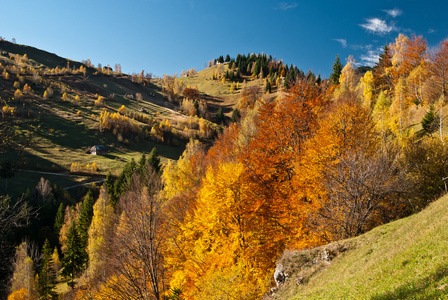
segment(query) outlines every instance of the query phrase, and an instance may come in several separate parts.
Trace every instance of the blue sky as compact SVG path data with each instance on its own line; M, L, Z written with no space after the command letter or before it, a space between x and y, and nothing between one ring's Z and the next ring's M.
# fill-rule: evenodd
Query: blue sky
M361 1L326 0L316 1L271 1L157 0L82 0L74 1L58 0L16 0L2 1L0 15L0 36L10 40L15 37L17 43L33 46L78 61L89 59L95 64L110 65L121 64L123 71L128 73L144 71L159 75L179 73L190 68L203 69L205 63L221 55L229 54L233 58L239 53L265 53L299 67L306 72L310 70L327 79L336 55L340 56L343 63L348 56L353 54L359 65L372 65L384 45L394 41L399 33L423 35L431 48L448 37L448 25L446 14L448 10L448 1L439 0Z

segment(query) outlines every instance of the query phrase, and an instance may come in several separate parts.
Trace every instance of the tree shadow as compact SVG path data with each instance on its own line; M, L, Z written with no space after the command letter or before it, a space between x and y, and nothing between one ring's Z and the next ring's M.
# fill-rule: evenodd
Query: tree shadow
M411 282L409 282L398 287L391 291L380 294L372 297L371 300L375 300L414 299L440 299L444 295L446 296L448 292L448 287L439 289L433 287L436 286L442 286L443 283L447 281L444 280L448 275L448 268L445 266L440 266L436 271L429 275L424 278Z

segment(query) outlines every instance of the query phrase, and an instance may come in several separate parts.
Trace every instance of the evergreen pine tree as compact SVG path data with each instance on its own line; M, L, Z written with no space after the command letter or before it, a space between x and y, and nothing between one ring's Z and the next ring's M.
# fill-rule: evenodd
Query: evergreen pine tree
M379 59L377 64L373 68L374 85L375 89L374 90L375 94L379 94L382 91L387 90L392 88L393 82L391 74L387 70L392 67L392 56L390 52L389 48L386 44L383 49L383 52L379 54Z
M231 55L227 54L225 60L225 62L230 62L231 58L230 60L230 56Z
M235 108L232 113L231 121L234 122L238 122L241 117L241 115L238 109L236 108Z
M137 167L137 172L141 175L143 175L143 173L146 167L147 161L147 159L145 153L143 153L142 156L139 161Z
M439 122L438 118L435 112L434 106L435 105L431 104L428 111L427 112L421 122L423 128L425 132L430 133L437 129L437 126Z
M87 246L88 236L88 230L90 226L92 218L93 218L93 206L95 202L92 191L90 190L89 190L83 201L81 208L79 220L78 225L78 232L84 248L88 247Z
M330 75L330 82L335 85L337 85L339 84L339 80L342 70L342 65L340 61L339 55L337 55L334 63L332 67L332 72Z
M271 85L269 81L267 81L266 86L266 92L271 93Z
M54 290L56 283L56 276L52 254L48 239L46 239L42 249L42 256L41 267L38 278L38 286L40 297L40 299L54 299L57 295Z
M235 78L233 70L232 72L231 70L230 75L229 77L230 81L234 81Z
M222 108L220 107L218 110L218 111L216 115L216 123L218 124L222 124L224 122L225 118L225 116L224 116Z
M56 216L55 215L54 228L55 236L59 236L59 233L61 229L64 222L65 209L63 203L60 203Z
M161 169L161 164L159 155L156 147L154 147L150 153L148 157L148 163L149 163L156 173L160 173Z
M85 267L86 261L85 248L83 247L81 239L76 228L75 223L72 223L67 235L67 245L62 262L63 268L61 275L65 277L69 277L71 281L70 285L73 287L74 285L74 279L77 274Z
M113 195L114 191L114 186L115 180L110 172L109 172L106 177L106 179L103 185L104 186L106 190L109 195Z

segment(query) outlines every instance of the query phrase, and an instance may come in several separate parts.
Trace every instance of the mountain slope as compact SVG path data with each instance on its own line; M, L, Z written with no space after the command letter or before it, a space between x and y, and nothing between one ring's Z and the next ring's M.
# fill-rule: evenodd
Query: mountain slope
M265 299L425 299L448 299L448 233L446 229L448 225L448 196L444 196L419 213L409 217L379 227L359 237L334 243L314 249L305 251L290 251L285 253L279 262L285 272L290 278L279 290Z
M187 137L178 135L168 143L149 133L154 126L170 124L170 129L182 132L186 124L190 123L190 117L177 112L174 105L168 102L159 88L148 80L136 80L131 75L114 73L87 66L32 47L15 44L0 40L0 108L3 112L0 126L14 128L13 132L32 133L32 142L19 151L0 144L0 163L7 159L18 172L7 182L0 181L0 192L5 193L7 188L9 195L20 195L28 188L33 189L41 176L50 178L51 182L63 187L73 186L88 179L67 174L73 163L90 164L98 164L98 171L94 176L107 174L110 170L115 174L131 159L138 160L143 153L149 153L155 146L164 161L168 159L177 159L183 151ZM121 106L125 106L125 115L139 127L139 132L123 137L111 130L100 130L100 117L102 112L117 113ZM110 151L108 156L93 156L86 153L86 149L96 144L106 145ZM22 172L18 169L59 173L59 176L32 172ZM104 100L104 105L98 105L94 102L102 96ZM190 135L199 131L192 128ZM25 91L25 87L29 87L31 91ZM17 90L21 94L18 98Z

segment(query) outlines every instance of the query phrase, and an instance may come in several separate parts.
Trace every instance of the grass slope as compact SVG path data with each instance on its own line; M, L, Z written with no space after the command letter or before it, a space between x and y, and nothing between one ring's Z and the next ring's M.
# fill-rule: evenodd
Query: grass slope
M388 299L448 299L448 195L436 201L423 211L412 216L379 227L359 237L324 246L312 251L298 251L285 253L280 262L293 271L284 286L268 299L373 299L377 300ZM309 253L321 253L326 248L328 253L335 253L335 249L343 250L330 262L315 265L317 260ZM304 256L309 263L308 271L313 268L315 273L303 278L303 284L297 285L296 280L306 272L303 261ZM297 258L303 258L299 264Z
M98 129L100 112L103 108L92 105L99 94L106 98L107 109L115 113L120 106L125 105L127 112L136 112L143 107L147 115L158 122L169 120L171 124L181 124L188 122L188 117L176 112L172 104L167 101L156 85L151 84L143 85L132 81L128 74L116 75L93 74L96 70L88 67L86 77L81 74L41 75L40 83L33 82L31 74L21 75L11 72L9 80L0 75L0 101L19 107L18 111L30 112L35 118L23 118L16 130L27 129L29 123L40 126L34 137L32 146L19 155L13 152L1 154L0 161L7 159L18 169L61 173L60 176L41 173L17 171L14 177L7 182L0 177L0 193L5 193L7 184L8 195L18 196L28 188L33 189L41 177L49 178L53 184L64 187L69 187L84 182L87 178L76 176L67 176L66 172L70 169L71 163L91 164L95 162L103 176L110 171L114 174L118 174L125 163L133 159L138 160L143 153L149 153L155 146L164 163L169 159L177 159L185 149L182 141L172 145L168 145L145 140L137 142L121 143L110 132L100 133ZM82 63L74 62L37 48L0 41L0 62L4 65L17 65L14 61L15 54L22 56L27 53L28 59L25 65L18 65L44 70L45 68L66 67L69 61L71 67L79 68ZM33 88L33 95L27 95L17 104L14 99L15 89L12 84L19 80L21 90L26 82ZM104 144L111 150L108 156L91 156L85 152L86 148L96 144ZM42 96L47 86L53 87L54 95L45 101ZM130 99L127 94L135 95L140 93L143 100ZM67 101L60 100L64 91L68 97ZM75 95L80 97L79 105L74 103Z

